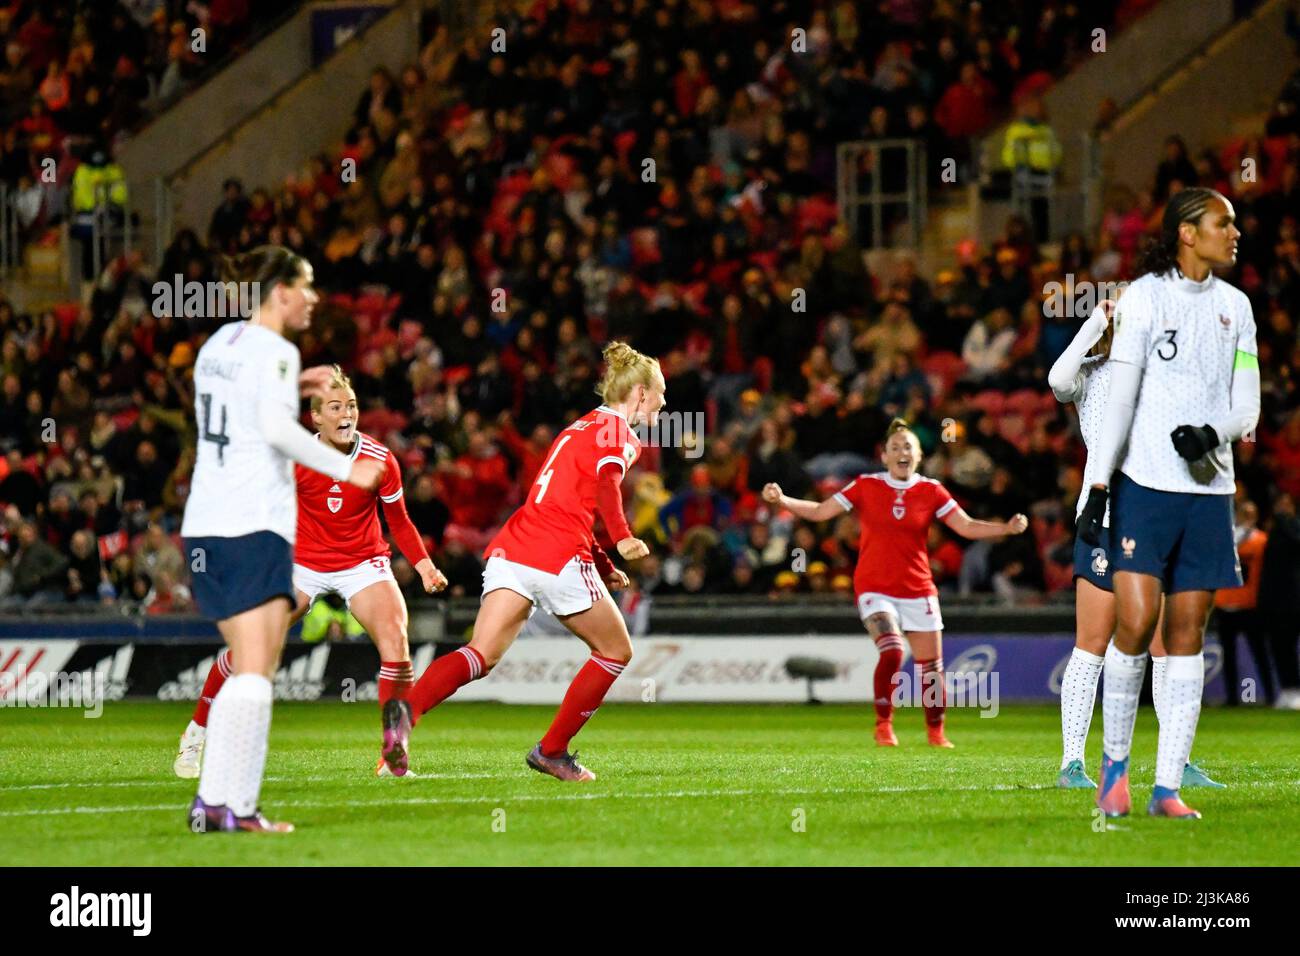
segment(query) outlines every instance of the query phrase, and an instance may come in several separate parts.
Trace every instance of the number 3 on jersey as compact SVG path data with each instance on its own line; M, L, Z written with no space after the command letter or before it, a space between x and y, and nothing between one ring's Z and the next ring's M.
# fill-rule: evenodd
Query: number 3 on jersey
M214 432L210 431L211 413L211 393L201 393L199 397L203 409L201 438L206 441L210 441L216 444L219 464L224 464L224 447L230 443L230 439L226 434L226 422L227 418L226 407L222 405L220 411L220 432Z
M572 435L565 435L558 443L551 455L541 470L535 484L539 485L539 490L534 500L534 504L540 504L548 489L554 470L552 466L556 458L564 446L570 439Z

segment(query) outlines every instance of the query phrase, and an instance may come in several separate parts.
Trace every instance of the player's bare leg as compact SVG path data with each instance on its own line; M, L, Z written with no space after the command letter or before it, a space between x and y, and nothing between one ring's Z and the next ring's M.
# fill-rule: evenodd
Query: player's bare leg
M256 607L216 623L231 652L231 673L212 704L206 755L197 794L190 812L190 827L195 832L220 831L291 832L292 824L269 822L261 813L258 805L267 749L272 703L272 680L288 629L290 610L288 601L276 597Z
M212 702L231 673L231 652L227 646L217 655L207 675L190 722L181 737L177 756L173 765L174 773L181 778L194 779L200 776L208 719ZM295 591L296 605L289 621L290 627L305 615L310 605L308 596L300 591Z
M867 617L864 625L878 648L878 659L873 678L874 705L876 716L874 739L878 746L899 746L893 727L893 696L902 667L904 648L901 626L893 612L876 612Z
M532 607L531 599L505 588L497 588L484 595L476 619L470 644L434 660L413 687L407 698L412 710L412 720L417 723L425 713L453 694L459 687L485 675L497 663L517 637L530 614Z
M1105 654L1103 708L1103 754L1097 804L1108 817L1127 816L1131 806L1128 776L1128 763L1141 688L1145 671L1146 653L1155 631L1162 603L1162 582L1156 576L1120 570L1113 577L1116 613L1115 637Z
M1201 815L1181 801L1179 792L1190 755L1201 708L1204 682L1203 643L1205 629L1213 603L1213 591L1184 591L1167 596L1164 642L1167 653L1161 699L1155 788L1147 810L1150 815L1196 820Z
M615 604L607 595L587 610L560 618L566 627L587 644L592 653L571 683L547 733L526 758L528 765L538 771L568 781L587 781L595 779L595 774L577 762L577 753L570 754L567 746L599 707L609 689L632 658L632 645L625 623Z
M354 595L349 603L351 613L370 636L380 655L379 698L383 736L381 755L376 767L376 775L405 776L409 767L409 736L412 725L411 710L407 697L414 682L408 642L408 613L402 594L394 581L384 580L375 582Z
M950 749L954 746L946 737L944 730L946 695L944 668L942 657L942 631L907 631L906 636L911 647L916 665L920 668L920 689L926 724L928 741L931 746Z
M1115 603L1113 594L1080 577L1076 581L1076 643L1062 678L1061 691L1061 709L1063 752L1056 786L1067 789L1095 789L1097 785L1087 776L1084 763L1086 742L1094 710L1097 686L1103 666L1105 652L1115 628Z
M310 609L312 602L308 595L301 591L295 590L295 605L289 619L289 626L291 627L300 621L307 614Z

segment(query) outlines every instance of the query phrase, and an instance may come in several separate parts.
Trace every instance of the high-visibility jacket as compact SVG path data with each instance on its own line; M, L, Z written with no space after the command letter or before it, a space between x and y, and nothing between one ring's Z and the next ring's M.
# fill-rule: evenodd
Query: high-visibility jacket
M1027 167L1035 172L1051 172L1061 163L1062 149L1053 131L1047 124L1026 119L1018 119L1007 128L1002 150L1002 165L1008 169Z
M95 167L87 163L83 163L75 170L72 186L72 200L74 213L89 213L93 211L102 193L112 205L125 208L127 201L127 186L124 172L118 164L110 163L102 167Z

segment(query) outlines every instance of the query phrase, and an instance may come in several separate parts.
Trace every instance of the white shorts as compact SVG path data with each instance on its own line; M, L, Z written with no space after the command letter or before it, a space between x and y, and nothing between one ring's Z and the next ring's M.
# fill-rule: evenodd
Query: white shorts
M565 616L588 610L609 594L593 563L574 557L556 575L496 556L488 559L483 574L483 596L494 590L506 588L532 600L534 604L557 616Z
M390 565L390 558L386 556L376 556L348 569L327 572L317 571L295 563L293 567L293 582L296 589L306 594L310 605L323 593L333 592L341 596L349 606L352 598L358 593L371 585L381 581L395 581Z
M943 624L937 596L932 596L917 598L898 598L876 593L866 592L858 595L857 601L858 613L864 624L870 615L882 612L892 612L899 622L904 631L943 631Z

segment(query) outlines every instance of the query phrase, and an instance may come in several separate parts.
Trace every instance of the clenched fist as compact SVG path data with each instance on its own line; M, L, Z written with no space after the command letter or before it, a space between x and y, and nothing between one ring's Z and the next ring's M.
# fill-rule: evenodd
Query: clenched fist
M624 560L633 561L646 557L649 553L649 549L645 542L635 537L629 537L617 542L617 549L620 555Z

